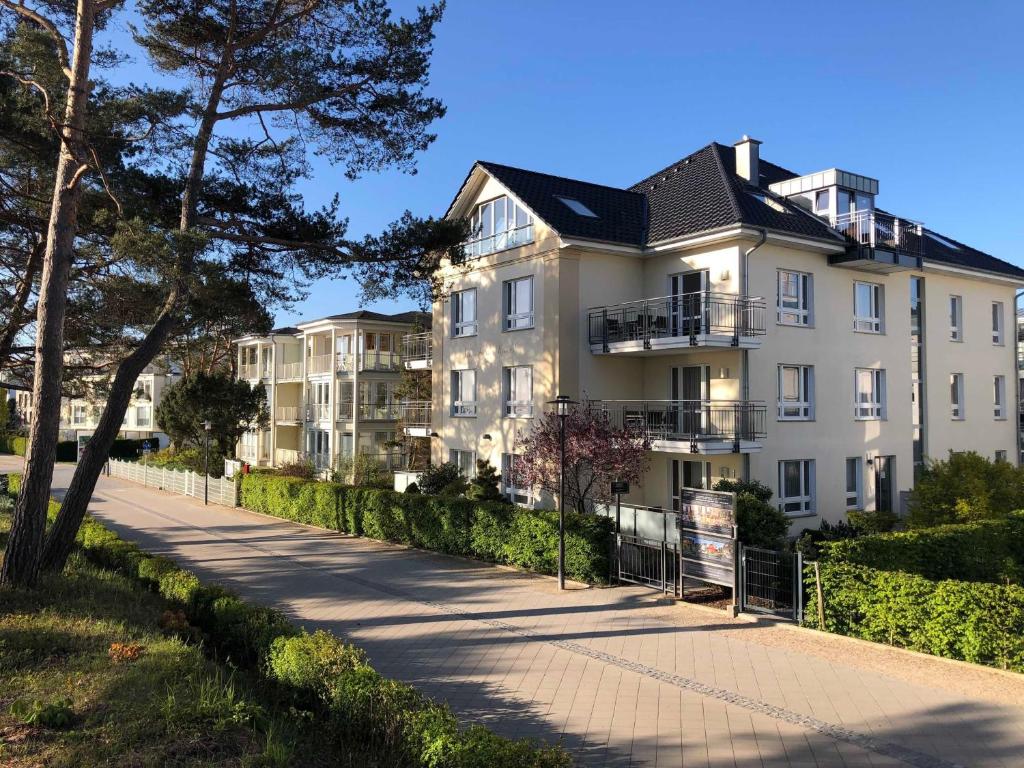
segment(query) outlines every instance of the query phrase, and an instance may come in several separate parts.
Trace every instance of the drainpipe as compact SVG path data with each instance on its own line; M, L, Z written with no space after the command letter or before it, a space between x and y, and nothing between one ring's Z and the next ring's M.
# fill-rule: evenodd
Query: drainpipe
M765 244L767 237L767 232L766 228L761 228L759 238L756 244L743 253L741 266L741 295L745 297L749 296L749 258L752 253ZM741 401L748 401L750 393L749 360L749 350L743 349L741 353ZM742 480L750 481L750 454L742 454Z

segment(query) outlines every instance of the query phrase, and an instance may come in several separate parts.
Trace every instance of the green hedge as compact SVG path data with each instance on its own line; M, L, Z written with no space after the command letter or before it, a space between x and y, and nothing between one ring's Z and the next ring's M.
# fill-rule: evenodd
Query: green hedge
M27 447L27 438L19 436L2 436L0 439L0 453L7 453L21 456L25 456Z
M885 571L903 571L934 580L951 579L997 583L1020 583L1024 564L1024 512L1014 512L1006 519L947 525L896 533L878 534L822 544L822 555L824 559L855 564Z
M1024 672L1024 588L977 582L948 580L932 580L910 573L883 570L832 560L819 563L824 601L824 630L950 658ZM808 569L807 590L811 600L805 614L809 626L818 626L815 580L812 569Z
M264 678L277 690L273 695L293 698L293 715L321 730L339 743L339 750L350 753L355 743L377 758L373 764L423 766L427 768L568 768L572 761L561 747L543 747L526 740L515 741L500 737L479 725L462 729L449 709L426 698L411 686L382 677L367 662L364 652L325 632L308 633L293 626L275 609L249 604L223 588L203 584L193 573L178 568L171 560L147 554L89 517L85 518L77 539L82 553L94 563L144 583L183 610L193 631L201 631L204 644L234 664ZM20 478L11 474L10 487L16 491ZM51 515L59 508L52 502Z
M116 439L113 443L109 452L109 457L116 459L137 459L142 451L142 440L134 439ZM26 437L12 436L10 437L0 437L0 453L9 453L25 457L28 441ZM55 452L55 460L61 462L77 462L77 441L58 441Z
M501 502L478 502L459 497L439 497L356 487L260 473L243 476L240 502L246 509L310 525L444 553L469 556L549 574L557 571L558 513L544 510L529 510ZM571 579L600 584L607 580L611 519L566 512L566 574Z

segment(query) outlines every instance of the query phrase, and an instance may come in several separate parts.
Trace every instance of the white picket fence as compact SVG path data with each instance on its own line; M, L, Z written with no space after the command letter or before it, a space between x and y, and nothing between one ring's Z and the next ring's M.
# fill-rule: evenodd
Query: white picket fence
M140 462L113 460L109 460L110 476L127 480L173 493L198 498L204 498L204 476L188 470L179 470L150 466ZM237 482L231 479L210 477L208 490L209 502L233 507L238 505L238 491Z

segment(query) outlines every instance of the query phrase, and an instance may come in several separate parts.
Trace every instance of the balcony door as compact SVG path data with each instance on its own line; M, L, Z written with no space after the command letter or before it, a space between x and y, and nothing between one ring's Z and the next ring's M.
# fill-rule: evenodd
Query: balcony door
M709 270L696 270L669 275L669 325L672 336L698 334L707 327L706 318L706 309L703 295L709 288Z
M895 456L878 456L874 458L875 481L875 510L881 512L894 512L893 504L895 489Z
M686 438L705 433L707 427L706 411L704 404L709 398L710 365L692 365L690 366L679 366L671 368L671 393L674 429L681 437Z

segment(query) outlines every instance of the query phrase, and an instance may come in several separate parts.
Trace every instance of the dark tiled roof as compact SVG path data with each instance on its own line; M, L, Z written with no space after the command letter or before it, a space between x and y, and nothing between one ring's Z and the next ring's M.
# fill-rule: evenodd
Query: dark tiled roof
M388 314L367 310L358 310L356 311L328 316L326 320L365 320L381 322L406 323L410 324L417 323L430 327L431 316L428 312L410 311L394 314Z
M487 162L477 163L524 202L531 210L563 236L638 246L738 225L745 225L817 239L843 242L842 237L822 220L798 206L770 193L768 185L800 175L764 159L759 160L759 187L752 186L735 173L735 149L715 142L663 169L625 190ZM925 238L925 260L1024 278L1024 269L939 234L957 247L950 247L930 237ZM581 216L559 200L559 196L578 200L595 213L596 217Z
M480 160L477 164L482 167L512 192L536 214L563 236L640 246L644 241L644 196L630 191L516 168ZM595 217L577 214L558 197L577 200L593 212Z
M281 328L272 329L268 335L294 335L299 333L298 329L294 327L279 327Z

